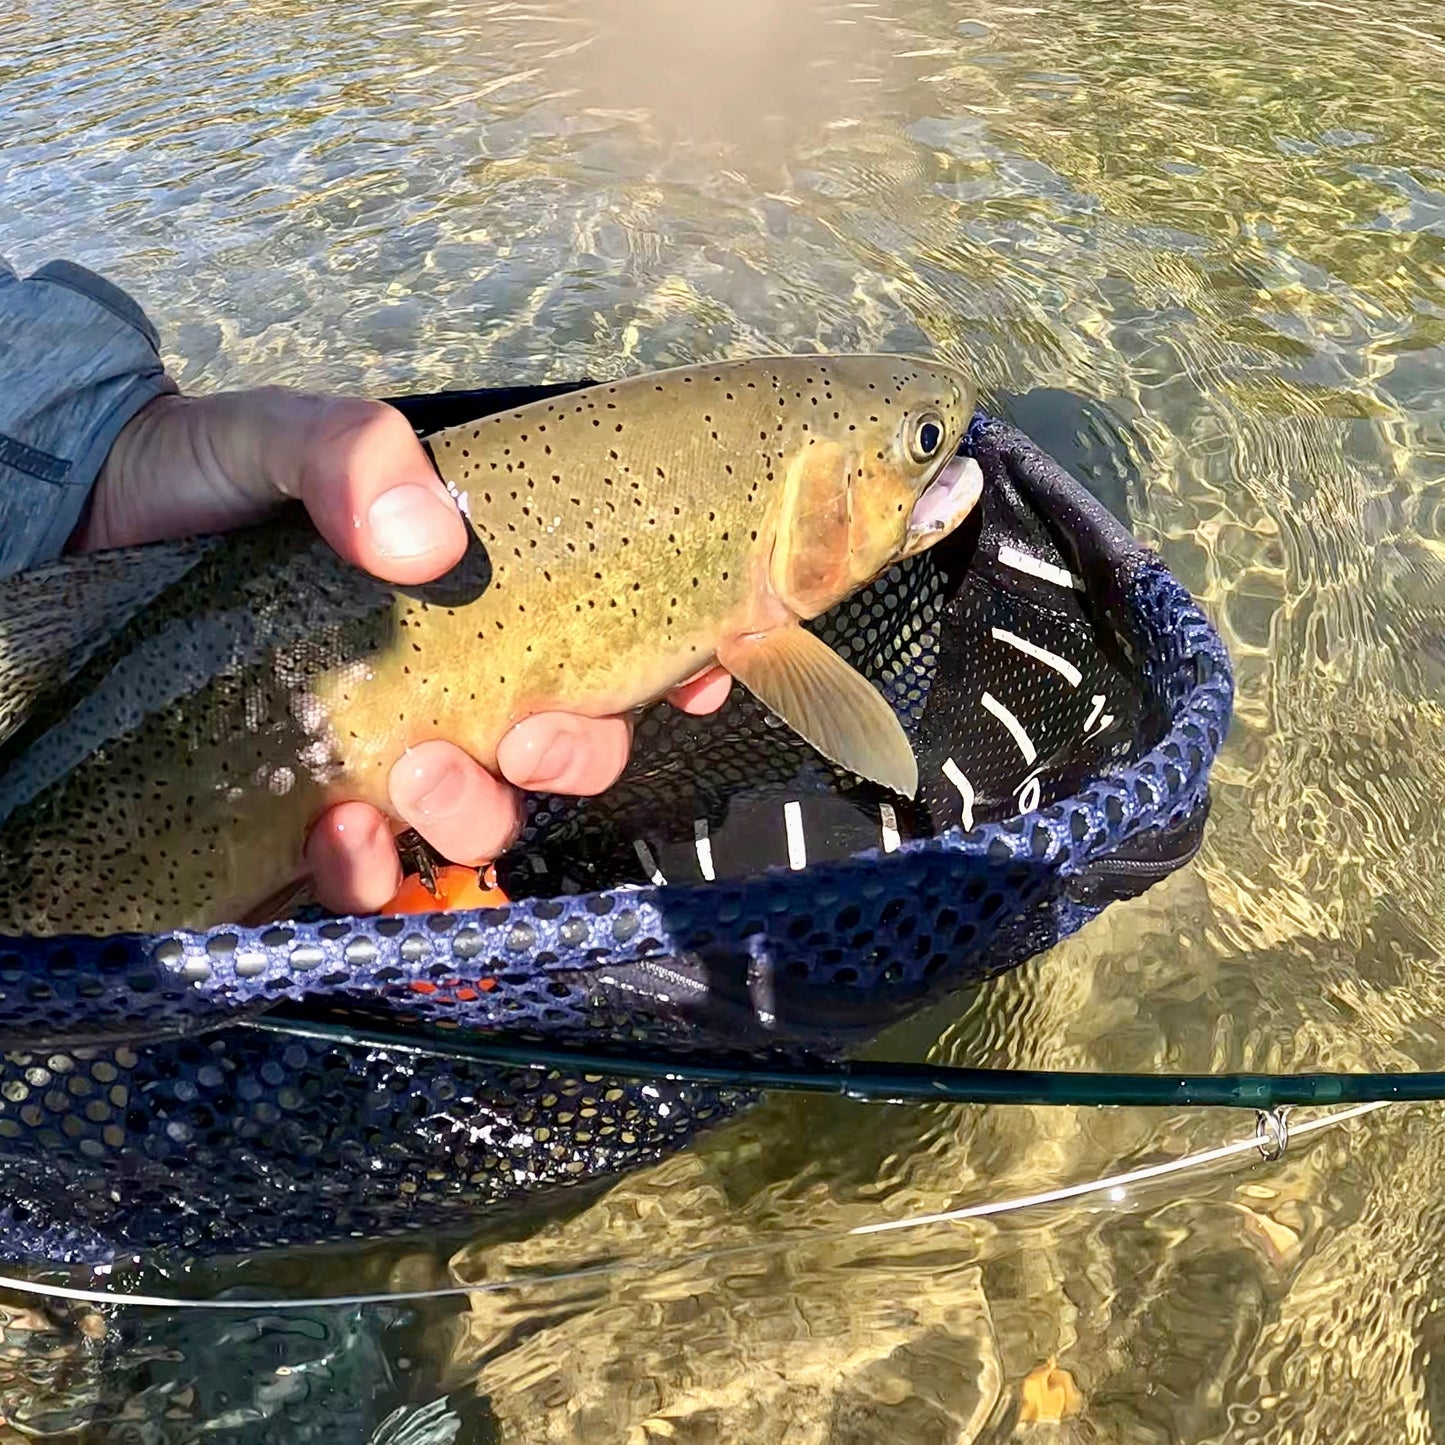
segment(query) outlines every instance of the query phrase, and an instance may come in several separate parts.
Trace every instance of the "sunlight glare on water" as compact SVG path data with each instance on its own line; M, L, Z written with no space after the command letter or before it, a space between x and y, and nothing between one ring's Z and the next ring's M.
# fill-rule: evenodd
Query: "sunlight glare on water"
M174 373L188 390L282 383L370 394L597 375L771 349L934 349L975 369L986 396L1118 501L1221 627L1238 667L1238 719L1215 775L1213 823L1199 861L1045 957L899 1031L878 1049L978 1065L1144 1070L1445 1068L1445 161L1445 22L1432 0L960 3L883 0L366 0L360 3L21 0L7 12L0 61L0 253L24 270L64 254L131 288L159 325ZM1279 1164L1172 1181L1127 1199L488 1297L409 1320L405 1345L366 1346L360 1375L487 1398L503 1439L520 1441L957 1442L1030 1438L1027 1380L1055 1360L1079 1391L1055 1438L1091 1442L1427 1441L1445 1432L1445 1117L1425 1107L1392 1109L1315 1138ZM414 1250L271 1267L270 1280L315 1293L385 1280L481 1280L610 1256L676 1260L722 1244L836 1229L1089 1178L1236 1137L1241 1121L1195 1112L903 1109L777 1099L693 1149L515 1242L478 1241L447 1261ZM16 1304L7 1312L1 1412L54 1439L94 1404L96 1316ZM103 1389L177 1441L216 1399L157 1387L124 1353L109 1356ZM332 1439L263 1423L264 1410L233 1439Z

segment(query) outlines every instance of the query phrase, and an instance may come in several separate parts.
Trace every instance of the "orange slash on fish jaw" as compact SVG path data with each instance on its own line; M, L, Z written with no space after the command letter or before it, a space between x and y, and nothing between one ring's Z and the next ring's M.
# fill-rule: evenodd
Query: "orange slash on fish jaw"
M778 599L794 616L809 619L819 616L843 598L856 584L851 575L851 540L854 522L852 493L857 459L836 442L819 442L801 449L790 465L771 527L772 540L766 576L759 575L754 592Z

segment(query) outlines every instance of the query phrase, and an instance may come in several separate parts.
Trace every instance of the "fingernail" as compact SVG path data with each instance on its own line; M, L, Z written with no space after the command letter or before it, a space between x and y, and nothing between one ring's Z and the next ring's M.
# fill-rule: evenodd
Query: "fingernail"
M462 799L467 779L459 766L447 764L437 773L424 765L418 765L412 770L411 779L413 783L424 776L431 777L430 787L405 800L408 812L422 818L431 819L452 813Z
M533 789L543 789L560 781L572 767L576 756L576 740L570 733L563 731L556 734L528 772L523 786Z
M456 508L428 487L407 482L383 492L372 503L367 518L377 552L382 556L391 559L413 558L444 548L450 543L455 526Z

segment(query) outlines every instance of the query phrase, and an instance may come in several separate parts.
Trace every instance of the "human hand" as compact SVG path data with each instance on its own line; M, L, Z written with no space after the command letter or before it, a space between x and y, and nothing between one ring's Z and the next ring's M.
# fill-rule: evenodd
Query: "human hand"
M379 402L265 388L203 397L162 396L149 404L122 430L102 470L71 548L88 551L225 530L256 521L287 499L300 499L321 535L343 557L385 581L414 585L438 578L459 562L466 547L466 523L401 413ZM461 864L491 861L515 841L523 818L518 789L590 796L610 788L626 765L633 735L629 717L591 719L553 712L523 719L498 747L499 779L454 745L438 739L411 749L392 767L388 787L395 815L446 857ZM313 824L304 851L318 901L336 912L372 912L387 904L403 878L393 833L386 816L368 804L351 800L331 807ZM669 700L685 711L703 715L719 709L730 691L729 675L714 666L675 690Z

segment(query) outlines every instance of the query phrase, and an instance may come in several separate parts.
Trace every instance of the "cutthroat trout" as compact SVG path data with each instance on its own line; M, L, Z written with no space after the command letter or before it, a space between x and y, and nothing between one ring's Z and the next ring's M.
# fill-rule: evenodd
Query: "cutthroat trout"
M435 463L471 524L472 542L460 565L437 583L409 588L380 582L339 559L297 511L229 535L72 558L0 585L0 932L150 930L241 921L298 881L305 832L323 807L349 797L388 811L387 773L407 747L446 737L492 768L501 737L525 715L554 708L597 717L638 709L716 660L827 759L908 796L917 791L917 766L899 720L872 685L802 625L955 528L979 500L978 464L955 456L973 412L974 388L963 375L936 363L888 355L766 358L671 370L555 397L426 438Z

